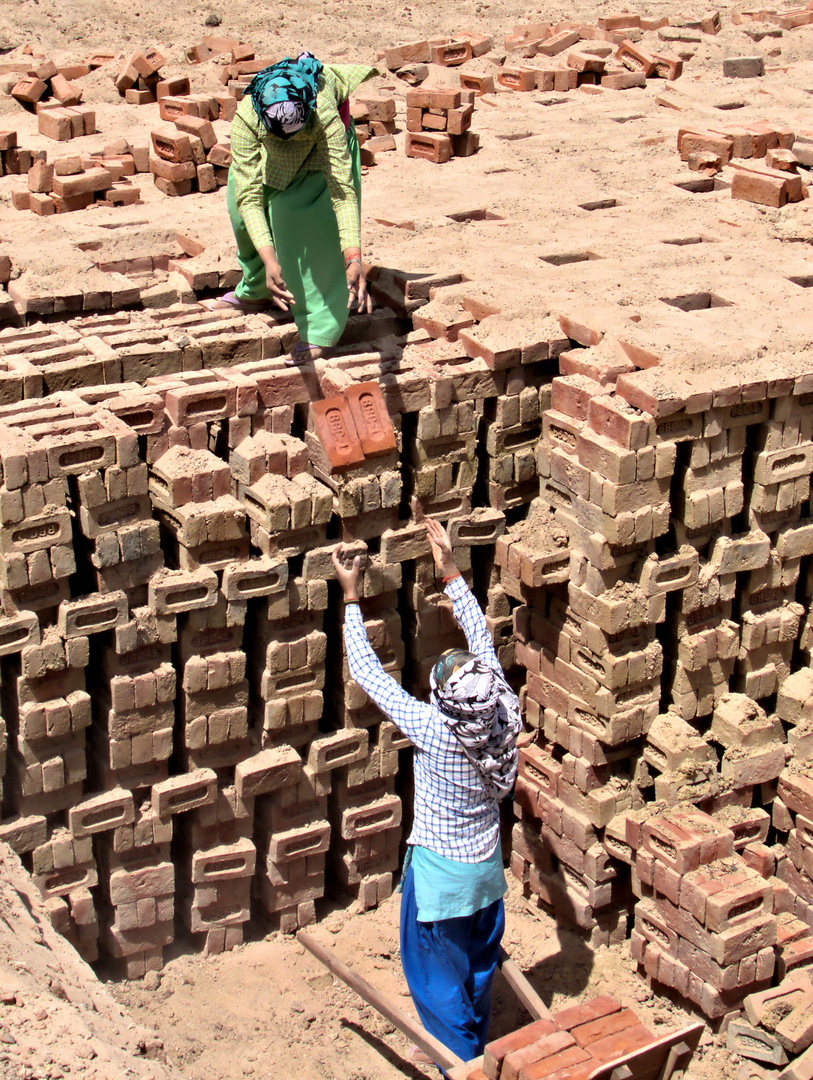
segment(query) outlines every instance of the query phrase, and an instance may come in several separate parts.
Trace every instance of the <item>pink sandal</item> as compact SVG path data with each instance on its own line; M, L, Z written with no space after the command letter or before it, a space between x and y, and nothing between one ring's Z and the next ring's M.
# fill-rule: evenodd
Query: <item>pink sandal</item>
M233 290L218 298L199 301L199 304L207 310L220 310L228 308L232 308L245 314L260 313L264 312L272 307L272 300L266 300L253 301L240 299Z

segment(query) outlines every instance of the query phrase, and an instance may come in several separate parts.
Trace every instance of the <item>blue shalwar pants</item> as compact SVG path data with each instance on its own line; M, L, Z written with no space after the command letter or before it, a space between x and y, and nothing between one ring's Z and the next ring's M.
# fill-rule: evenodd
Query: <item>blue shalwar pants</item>
M412 867L404 878L400 917L400 942L402 963L409 989L420 1018L427 1030L462 1060L468 1061L481 1055L487 1040L491 1009L491 989L505 926L504 901L499 899L471 915L424 923L418 922Z

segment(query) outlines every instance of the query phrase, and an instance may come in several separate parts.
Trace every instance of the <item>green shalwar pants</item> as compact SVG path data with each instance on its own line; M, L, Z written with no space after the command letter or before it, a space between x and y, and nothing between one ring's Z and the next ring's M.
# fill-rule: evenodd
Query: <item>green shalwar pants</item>
M330 347L340 339L347 321L348 290L338 227L324 173L304 171L298 173L290 185L284 190L263 186L266 210L275 249L285 283L295 298L292 313L302 341L315 346ZM270 295L266 282L265 267L249 236L236 205L233 177L230 173L227 191L227 206L237 245L237 257L243 276L235 291L238 299L249 301L268 300ZM361 201L360 153L352 121L346 134L357 198Z

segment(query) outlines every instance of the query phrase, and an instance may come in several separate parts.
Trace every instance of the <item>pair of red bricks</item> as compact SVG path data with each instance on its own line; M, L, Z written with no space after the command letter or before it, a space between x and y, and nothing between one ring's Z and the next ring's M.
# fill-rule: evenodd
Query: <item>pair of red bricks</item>
M655 1041L655 1036L641 1024L634 1012L608 996L603 996L584 1004L560 1010L549 1019L541 1019L486 1045L482 1068L469 1073L469 1080L584 1080L600 1065L642 1048Z

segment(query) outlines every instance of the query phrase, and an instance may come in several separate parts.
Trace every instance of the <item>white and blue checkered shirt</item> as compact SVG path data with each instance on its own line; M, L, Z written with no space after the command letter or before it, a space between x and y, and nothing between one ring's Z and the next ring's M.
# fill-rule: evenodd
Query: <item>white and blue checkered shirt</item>
M414 744L415 803L413 828L408 843L421 846L448 858L462 862L481 862L492 854L499 839L499 805L486 794L482 782L453 733L449 730L436 706L416 700L385 672L369 643L359 606L353 603L345 609L345 644L351 676L377 705ZM502 673L482 610L461 576L448 583L445 592L453 602L454 615L467 636L469 650L498 672Z

